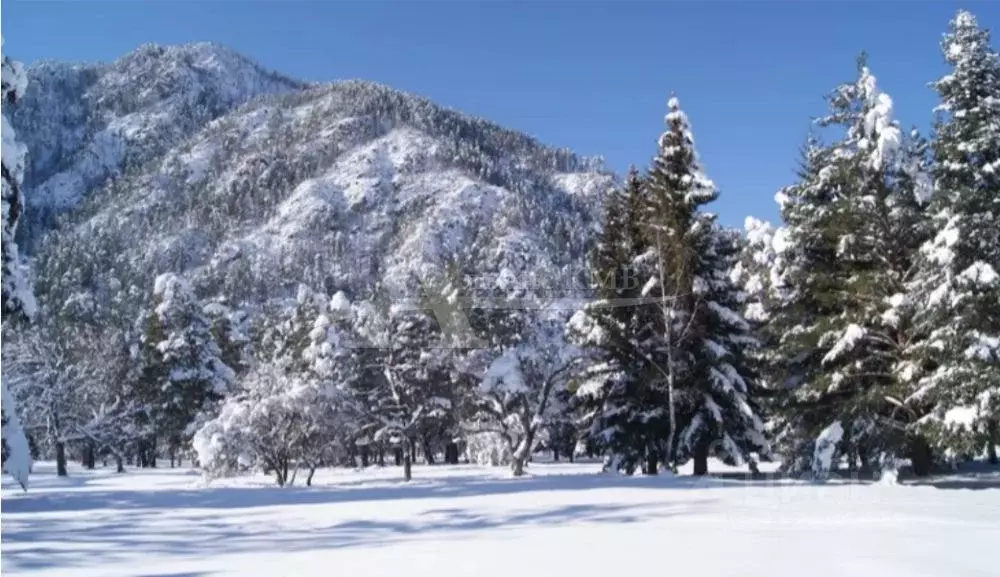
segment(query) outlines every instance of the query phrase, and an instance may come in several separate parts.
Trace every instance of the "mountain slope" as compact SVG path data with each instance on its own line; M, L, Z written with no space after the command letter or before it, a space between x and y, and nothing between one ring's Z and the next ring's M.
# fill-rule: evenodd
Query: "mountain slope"
M259 95L281 93L302 89L305 84L270 72L243 56L215 44L202 43L171 47L146 45L111 64L82 65L47 61L28 68L28 90L16 108L13 124L24 136L30 153L25 180L29 209L23 233L29 241L49 227L54 216L75 206L87 192L103 184L108 178L151 161L213 120Z
M454 267L474 276L509 275L548 293L580 288L585 270L585 252L598 227L603 195L615 179L598 160L581 159L568 151L549 148L520 133L437 106L430 101L373 83L353 81L287 90L271 89L182 139L175 130L161 147L143 146L141 152L164 151L100 188L91 187L65 227L51 234L37 252L40 294L52 307L85 296L107 300L123 286L140 301L156 275L170 270L188 275L204 296L220 294L253 307L292 294L299 281L329 291L344 289L353 294L369 294L377 287L411 294L423 279Z

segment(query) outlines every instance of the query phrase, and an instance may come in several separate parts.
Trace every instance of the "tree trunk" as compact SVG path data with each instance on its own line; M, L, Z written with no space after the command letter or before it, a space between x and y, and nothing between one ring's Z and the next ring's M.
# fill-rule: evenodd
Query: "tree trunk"
M653 450L647 450L646 462L642 472L646 475L654 476L658 474L658 460L657 456Z
M1000 442L1000 423L996 420L989 420L987 426L988 437L987 440L988 445L987 448L988 462L993 465L1000 463L1000 459L998 459L997 446Z
M553 447L553 461L558 463L560 456L558 448Z
M65 448L65 443L61 441L57 441L55 445L56 447L57 473L58 476L68 476L67 467Z
M575 455L574 456L575 451L570 451L568 454L568 459L570 463L574 463Z
M395 447L393 450L394 461L396 466L402 465L403 459L403 449L399 447Z
M426 437L424 437L423 442L423 448L425 460L427 465L434 465L435 463L434 455L430 443Z
M449 442L445 448L445 462L448 464L457 465L459 461L459 449L457 443Z
M315 472L317 467L310 465L308 475L306 481L306 485L307 487L311 487L311 483Z
M531 453L531 448L533 445L534 429L529 426L522 444L515 448L511 451L512 459L512 475L516 477L523 476L525 466Z
M911 437L909 451L913 474L918 477L926 476L930 474L932 465L932 454L930 446L924 437L920 436Z
M694 458L694 467L693 474L697 476L703 476L708 474L708 452L709 447L708 443L701 442L695 447Z
M367 445L360 447L361 466L366 469L369 465L370 456L369 455L369 449Z
M123 460L120 455L116 455L115 457L116 465L116 472L119 473L124 473L125 471Z
M408 482L412 480L412 466L411 451L406 450L408 451L404 451L403 461L403 465L404 481Z
M88 442L84 448L83 455L83 466L88 469L91 470L95 469L96 465L96 451L93 442Z

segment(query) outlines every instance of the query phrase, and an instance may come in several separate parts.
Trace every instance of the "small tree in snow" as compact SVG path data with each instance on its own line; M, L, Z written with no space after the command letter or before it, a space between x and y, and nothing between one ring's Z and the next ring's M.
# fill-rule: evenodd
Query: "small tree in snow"
M171 451L181 446L204 420L211 416L215 403L222 399L234 377L234 371L221 360L222 352L212 333L212 325L187 282L179 276L169 273L158 276L154 287L154 310L144 318L144 327L147 387L154 400L154 422L159 433L166 435Z
M410 304L402 303L381 310L372 303L361 303L358 312L358 329L364 344L374 356L367 361L377 367L380 374L372 375L379 381L370 399L376 418L374 439L387 441L398 446L402 452L405 481L411 480L415 436L420 428L427 420L441 418L451 410L452 405L443 388L447 385L451 373L450 362L451 351L446 347L436 320L424 311Z

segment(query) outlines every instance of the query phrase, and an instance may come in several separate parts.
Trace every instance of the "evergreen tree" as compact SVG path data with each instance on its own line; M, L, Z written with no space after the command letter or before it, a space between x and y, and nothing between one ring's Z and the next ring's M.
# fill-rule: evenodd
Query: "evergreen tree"
M167 273L157 277L154 288L154 309L145 320L146 375L148 392L153 398L153 422L157 433L165 436L171 452L182 446L204 420L210 417L216 403L222 399L234 377L233 370L222 361L222 352L212 333L212 325L186 281L177 275ZM155 446L146 447L147 451L155 451Z
M791 392L784 405L782 441L787 467L825 475L837 454L860 458L863 464L893 466L896 457L907 453L925 468L928 456L919 439L903 433L912 415L900 409L912 388L913 346L919 336L911 321L913 310L906 285L914 277L914 256L926 236L921 200L926 197L925 146L917 136L906 140L892 116L892 100L880 90L861 56L857 81L839 86L829 97L830 113L819 120L820 127L842 129L842 137L827 147L810 144L800 182L778 193L788 233L778 283L783 295L768 329L778 342L775 360L780 382Z
M745 462L756 452L766 452L768 446L753 395L757 380L748 355L755 343L746 320L737 312L742 296L728 276L738 254L735 238L717 224L715 215L702 208L719 197L715 184L702 173L689 123L676 98L670 98L666 130L659 140L659 154L655 157L646 182L646 203L642 226L649 249L641 258L651 267L640 294L656 299L661 314L653 337L656 365L666 383L670 427L665 445L668 466L694 458L696 475L707 473L707 457L712 453L728 463Z
M613 189L606 199L604 225L590 259L591 277L596 286L596 298L572 317L567 328L571 341L587 349L589 364L575 386L574 402L587 429L588 440L607 454L606 467L615 471L633 472L640 469L651 474L655 472L664 456L663 443L669 427L665 390L656 384L659 374L653 366L653 349L649 347L654 325L649 319L658 314L654 305L642 297L638 275L649 267L639 258L646 250L646 241L641 232L641 220L645 197L644 179L632 168L623 189Z
M924 370L911 404L924 414L918 426L932 437L934 444L952 456L975 455L986 445L992 459L996 461L996 445L1000 443L1000 279L997 268L1000 260L1000 192L1000 59L991 45L990 32L981 28L973 14L959 11L942 43L943 56L953 70L933 84L941 98L933 148L933 171L935 192L931 205L935 235L923 248L918 277L911 285L918 303L918 321L928 334L919 349Z

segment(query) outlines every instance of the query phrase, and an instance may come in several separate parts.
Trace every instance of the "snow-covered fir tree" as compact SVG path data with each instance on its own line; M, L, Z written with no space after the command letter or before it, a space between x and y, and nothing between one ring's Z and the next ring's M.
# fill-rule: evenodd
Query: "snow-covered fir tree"
M973 14L963 11L955 15L940 47L952 70L933 84L940 97L933 150L934 196L930 206L935 234L922 248L919 274L911 286L916 301L917 321L928 333L919 348L921 373L919 387L908 404L921 416L919 428L930 436L934 445L951 458L980 455L985 448L994 462L1000 440L1000 242L1000 112L1000 58L991 44L990 32L980 26Z
M653 270L643 281L642 295L655 300L660 311L655 359L667 387L671 427L666 443L666 463L672 467L693 458L695 474L706 474L708 457L713 454L729 464L751 461L754 453L768 453L768 444L753 396L758 381L748 352L757 345L741 312L741 293L728 276L738 254L735 238L718 224L714 215L703 208L719 197L715 184L702 173L689 123L676 98L671 98L666 119L667 129L659 139L659 153L654 159L645 183L648 191L642 227L649 246L644 258Z
M917 136L906 140L892 114L892 99L879 89L862 56L857 81L839 86L829 97L830 113L819 120L820 127L842 130L840 139L826 147L810 141L799 183L782 190L778 196L787 231L777 276L780 295L767 327L777 346L772 359L778 386L790 391L782 408L780 440L787 467L825 475L840 455L873 467L894 466L895 458L907 455L926 468L928 454L922 440L904 432L911 415L900 408L910 389L913 366L912 346L919 334L913 329L907 284L915 274L914 258L918 245L926 238L922 204L928 194L923 142Z
M175 450L184 446L201 422L210 417L216 403L222 399L234 377L234 372L221 358L222 352L212 333L212 324L186 280L170 272L156 277L153 294L153 310L143 318L145 359L144 378L152 399L151 416L157 432L167 444L173 456Z
M604 226L590 259L591 277L595 285L596 298L573 316L566 328L571 341L587 350L587 365L575 386L574 401L591 443L605 453L607 469L629 473L639 470L655 475L664 456L664 440L669 429L668 400L661 376L654 366L652 343L657 324L652 320L660 312L642 295L643 285L639 282L640 271L646 272L650 268L639 257L646 252L647 242L641 227L645 196L644 180L633 167L623 188L612 190L606 200Z

